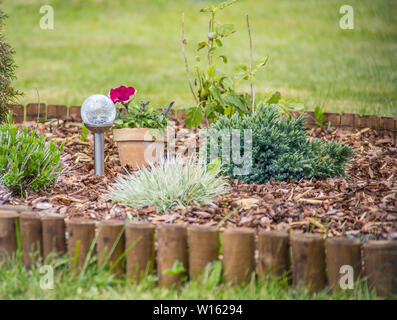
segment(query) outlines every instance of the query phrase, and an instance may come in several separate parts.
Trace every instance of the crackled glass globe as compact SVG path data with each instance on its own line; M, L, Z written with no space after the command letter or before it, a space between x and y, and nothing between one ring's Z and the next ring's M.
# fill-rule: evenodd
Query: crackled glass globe
M94 127L103 127L112 125L116 115L116 109L114 104L111 99L106 96L98 94L96 94L89 97L83 102L81 110L81 115L83 122L87 125Z

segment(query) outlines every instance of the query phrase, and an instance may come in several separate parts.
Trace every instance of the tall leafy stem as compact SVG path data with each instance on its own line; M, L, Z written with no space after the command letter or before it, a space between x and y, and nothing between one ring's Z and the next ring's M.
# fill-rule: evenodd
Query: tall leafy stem
M225 9L233 4L238 0L231 0L199 10L210 15L206 40L198 43L197 52L206 48L206 60L208 66L204 67L197 64L194 68L195 79L194 84L191 79L185 51L186 40L184 37L184 15L182 15L182 49L185 60L185 66L190 89L196 102L196 106L192 107L187 110L187 116L186 127L196 127L201 124L204 115L207 120L216 121L222 115L226 115L229 117L236 113L242 115L249 111L250 99L252 106L254 102L253 85L255 74L259 68L266 64L267 58L259 63L255 68L252 68L252 43L250 46L250 65L249 69L245 66L239 66L236 68L238 72L234 74L227 74L221 71L218 67L218 62L228 63L228 59L226 55L217 53L217 50L222 47L224 39L236 32L234 24L221 24L217 22L216 15L219 11ZM248 80L251 84L251 100L247 93L238 93L235 89L236 80ZM196 58L199 64L201 59L198 54ZM251 38L249 30L250 42L252 42Z

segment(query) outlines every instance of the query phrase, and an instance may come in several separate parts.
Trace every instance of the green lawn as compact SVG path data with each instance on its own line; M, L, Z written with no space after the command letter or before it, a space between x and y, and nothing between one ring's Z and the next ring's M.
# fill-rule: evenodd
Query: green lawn
M42 288L41 284L48 285L50 277L47 269L41 270L40 265L34 266L28 271L22 266L20 253L17 259L12 260L8 259L0 262L0 299L117 299L172 299L197 300L210 299L220 300L224 299L241 300L306 299L320 300L329 299L341 300L350 299L357 300L380 299L374 291L370 291L367 286L362 283L357 283L353 290L341 290L332 293L327 289L315 294L311 294L301 286L293 287L288 283L288 278L271 278L266 281L253 279L250 283L244 286L233 286L222 281L221 265L219 262L208 269L202 278L197 281L191 281L172 289L160 288L157 284L157 277L154 273L146 276L139 284L121 279L116 279L109 271L104 269L99 271L95 263L95 258L92 259L93 264L81 275L71 275L67 268L68 261L66 257L59 259L47 259L43 264L53 267L53 288L46 287Z
M156 104L163 106L175 99L177 107L191 106L193 101L187 85L180 45L180 29L181 13L185 12L186 27L185 34L188 41L188 52L191 68L195 63L194 59L197 42L205 40L208 16L198 11L209 1L189 0L136 0L132 1L78 0L11 0L2 5L9 18L6 31L9 41L17 51L16 60L19 67L15 87L26 94L20 99L22 103L37 101L35 87L39 88L42 102L78 105L89 95L95 93L107 94L110 88L123 84L134 85L142 97L146 97ZM249 63L248 39L245 23L245 13L249 14L253 34L254 57L258 60L269 54L270 58L268 65L258 77L256 87L259 96L270 88L280 90L287 96L297 98L304 102L309 110L320 104L328 111L349 111L368 114L397 115L397 2L393 0L352 0L348 2L354 9L354 30L343 30L339 28L340 8L347 1L339 0L241 0L238 4L226 10L219 15L220 22L235 23L238 31L227 40L224 48L229 57L229 64ZM41 15L38 10L45 4L53 5L55 13L55 30L41 30L39 26ZM247 84L241 83L241 90L249 90Z

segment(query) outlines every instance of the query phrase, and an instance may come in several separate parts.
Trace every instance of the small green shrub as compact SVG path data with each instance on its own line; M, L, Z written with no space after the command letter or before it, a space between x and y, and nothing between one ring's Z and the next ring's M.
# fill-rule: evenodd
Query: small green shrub
M197 105L186 110L186 127L189 128L197 127L201 125L203 117L215 123L222 114L230 117L236 113L241 116L246 112L255 110L255 89L254 87L256 75L268 62L269 56L265 57L254 65L253 57L251 31L248 16L246 16L250 47L250 60L249 65L243 64L239 64L234 67L235 72L231 73L222 71L220 65L228 63L228 59L225 53L222 49L224 41L230 36L236 32L235 24L219 24L216 18L218 13L223 10L234 4L238 0L229 0L214 4L199 11L210 15L206 40L198 43L197 50L201 55L196 56L197 63L194 67L194 74L195 78L193 83L189 68L185 48L187 42L184 36L184 17L182 21L182 50L184 55L185 67L190 88ZM276 106L280 112L285 114L290 115L290 111L299 111L303 109L303 105L299 102L290 98L283 98L279 92L269 92L265 94L264 98L258 105L263 104L267 104ZM239 80L249 81L251 88L251 95L244 92L238 92L236 86Z
M236 144L238 154L243 155L244 129L251 129L252 137L249 142L252 146L252 166L248 174L242 175L236 174L234 169L239 166L231 160L227 162L222 161L223 173L232 178L238 178L248 183L257 183L261 184L273 179L280 181L316 178L324 178L342 176L346 176L345 170L346 164L354 153L354 149L349 146L343 146L335 141L327 143L319 139L309 140L303 124L304 116L290 118L280 116L277 107L261 105L256 112L241 117L236 114L229 118L223 115L207 132L207 160L211 158L211 147L218 151L218 155L222 155L222 146L217 137L221 131L225 134L231 135L234 128L240 133L240 137ZM230 139L230 147L232 147L232 139Z
M60 156L63 146L59 149L56 143L45 141L44 136L37 136L35 131L29 133L26 127L22 130L9 122L0 125L0 182L4 185L9 188L12 193L20 195L25 195L28 190L38 191L47 188L55 183L57 177L61 170L60 165Z
M169 157L166 159L161 159L159 163L142 168L132 175L118 178L105 196L106 198L124 205L140 208L153 205L156 205L157 210L162 211L171 210L180 207L184 207L195 202L201 205L208 204L212 204L211 198L226 193L226 183L224 177L217 177L220 170L220 166L213 163L207 168L204 164L200 164L191 159L186 162L180 157Z
M9 104L15 101L15 99L20 93L16 90L12 88L11 83L12 80L15 79L15 69L16 67L13 58L14 51L12 47L8 44L2 32L3 27L6 16L0 8L0 122L5 121L7 117L7 113L9 108Z
M121 114L114 122L113 129L128 128L139 128L162 129L164 134L164 129L168 124L168 114L174 103L175 102L171 102L167 110L163 113L160 112L152 108L148 107L149 102L144 103L142 102L140 106L134 105L129 106L125 109L129 113Z

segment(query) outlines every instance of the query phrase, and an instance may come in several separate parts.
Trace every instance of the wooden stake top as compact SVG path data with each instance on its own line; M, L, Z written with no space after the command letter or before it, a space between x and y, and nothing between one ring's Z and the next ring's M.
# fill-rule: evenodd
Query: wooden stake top
M154 225L148 222L127 222L126 227L127 228L145 229L153 229L155 228Z
M327 241L329 243L339 245L360 245L360 240L358 239L349 238L345 237L337 237L333 238L329 238Z
M23 212L19 214L20 218L27 220L29 219L34 220L40 219L41 218L39 214L36 212Z
M0 211L0 218L14 218L19 217L19 214L17 212L13 211Z
M62 215L54 214L46 214L41 217L43 221L44 220L64 220L64 217Z
M173 230L179 230L184 229L186 228L186 224L162 224L158 226L158 229L161 230L166 230L164 229Z
M323 236L320 234L302 233L295 233L291 235L291 240L293 241L312 242L322 241L323 240Z
M224 234L230 235L231 234L254 234L254 229L248 228L229 228L224 230Z
M364 244L364 247L376 249L387 248L396 248L397 250L397 240L371 240Z
M82 218L73 218L75 219L68 220L66 223L71 226L88 225L95 225L95 221L93 220L86 219Z
M105 221L101 221L97 223L98 228L99 227L110 226L114 226L119 227L124 225L124 223L123 221L115 220L103 220Z
M269 231L261 230L259 233L260 236L264 236L278 238L284 238L288 237L288 233L284 231L279 231L273 230Z
M212 226L194 225L188 227L188 231L197 232L218 232L218 229L216 227Z

